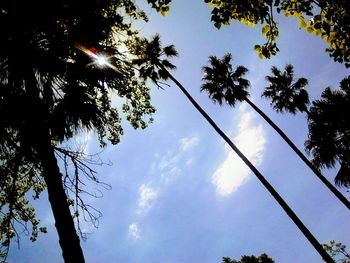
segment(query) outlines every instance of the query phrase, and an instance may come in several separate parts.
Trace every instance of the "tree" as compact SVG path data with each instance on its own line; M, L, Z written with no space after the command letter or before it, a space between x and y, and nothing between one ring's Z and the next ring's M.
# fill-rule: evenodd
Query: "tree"
M161 44L159 35L155 35L149 42L144 38L137 41L131 50L132 53L138 57L133 60L133 64L138 66L139 76L144 79L150 79L159 87L160 80L167 80L169 76L168 75L166 69L172 70L177 68L167 59L178 56L177 52L174 45L170 45L163 48ZM160 57L166 57L163 59Z
M307 80L303 78L300 78L293 83L293 68L291 65L287 65L283 74L275 66L271 69L273 76L267 76L266 78L270 86L264 89L263 96L271 99L272 100L271 104L277 112L282 112L286 111L294 114L298 111L306 113L310 119L310 113L307 107L309 103L307 92L305 88L307 84ZM335 178L336 185L350 186L349 168L345 165L342 165ZM313 169L316 175L324 182L325 179L318 169L312 168L314 166L309 162L305 156L300 158L307 160L306 163L309 167ZM339 123L346 122L346 118L341 117L337 120ZM339 144L333 144L332 147L339 150ZM317 168L321 168L323 166L318 163L314 162ZM325 141L321 142L319 137L317 142L322 145ZM349 130L350 124L348 127L343 129L343 133L346 133L345 129ZM327 133L322 136L328 137ZM346 79L342 81L346 84ZM325 130L321 129L318 133ZM331 132L338 132L334 130ZM297 154L300 156L301 152ZM332 113L335 114L336 110ZM334 134L333 137L337 137ZM334 129L334 127L330 128Z
M250 26L254 26L258 24L262 25L261 32L266 39L265 43L254 46L255 51L258 53L260 58L269 58L277 53L279 49L277 45L277 41L279 34L278 24L275 19L276 12L282 14L286 17L292 16L298 19L300 23L300 29L305 29L307 33L314 34L324 40L328 45L326 52L337 62L344 63L345 67L350 67L350 36L348 33L350 30L350 2L346 0L334 1L327 1L323 0L319 1L269 0L230 1L210 0L204 0L212 9L211 16L211 20L218 29L223 25L230 25L231 21L236 21ZM322 176L320 172L313 168L308 163L308 165L330 190L349 208L349 201L342 195ZM153 6L164 15L170 10L171 0L147 0ZM339 182L348 180L347 174L350 174L350 169L346 166L342 165L336 177L336 184L341 185L349 185ZM306 93L302 91L300 99L305 100ZM306 158L300 156L306 162L310 163ZM161 11L166 9L166 13ZM306 110L305 106L302 110Z
M257 257L253 255L249 256L243 255L239 261L232 259L228 257L223 257L223 263L274 263L275 261L266 254L264 253Z
M326 244L323 244L324 249L325 249L336 262L345 263L349 263L350 261L350 252L347 252L346 250L346 246L339 242L337 242L333 240Z
M287 17L292 16L299 20L299 26L307 32L322 38L329 46L326 50L333 59L338 62L344 63L346 67L350 67L350 36L348 33L350 30L350 26L348 22L350 19L350 3L346 0L329 1L323 0L313 1L309 0L305 1L285 0L251 0L247 1L233 0L229 1L213 0L204 0L212 9L211 16L211 20L218 29L223 25L230 25L231 21L236 21L250 26L254 26L258 24L262 24L262 34L267 39L265 43L253 46L260 58L269 58L278 52L277 40L279 35L278 23L275 21L276 13L280 13ZM164 15L170 9L171 0L147 0L153 6Z
M313 163L318 167L334 167L336 163L340 163L341 168L335 178L336 184L350 188L350 119L348 113L347 114L350 104L350 77L347 77L340 82L340 90L333 91L329 87L325 89L321 96L321 99L313 101L308 118L308 124L309 130L308 139L305 143L306 149L313 154Z
M209 56L209 62L210 66L204 66L203 68L204 76L202 80L204 81L201 87L201 91L207 91L210 98L221 105L224 101L231 106L235 106L237 102L241 102L246 100L248 95L249 81L246 79L244 77L248 70L244 66L239 66L233 71L231 63L232 55L228 53L229 54L224 55L222 59L219 59L215 56Z
M259 114L263 117L266 122L277 132L294 151L314 173L337 198L350 210L350 202L340 193L302 153L281 129L259 108L248 98L249 94L247 90L250 85L248 80L244 79L247 69L242 66L238 66L234 71L231 64L232 54L226 54L221 60L212 55L209 59L210 66L203 66L204 75L203 80L204 82L201 88L202 91L207 91L212 100L220 104L224 102L231 106L235 106L237 102L245 101ZM286 66L287 72L281 74L278 69L272 68L273 72L276 73L276 77L267 77L267 79L272 81L263 94L263 96L273 97L272 102L274 107L281 111L286 110L294 112L299 108L299 110L307 111L306 105L308 98L306 91L301 92L301 88L306 84L306 80L302 78L293 83L293 72L291 66ZM281 92L278 91L277 84Z
M255 45L254 49L258 52L259 56L269 58L277 53L279 50L276 43L279 35L278 25L274 18L274 13L283 13L286 17L293 16L299 20L301 29L305 29L308 33L317 35L326 41L329 46L326 50L334 60L343 63L348 67L350 66L350 51L349 47L350 39L348 33L350 28L348 22L350 15L350 7L349 2L345 0L337 1L295 1L291 0L281 1L263 0L265 1L254 0L242 2L240 1L226 1L204 0L213 7L211 19L216 27L220 28L221 24L229 25L231 20L235 20L248 25L253 26L259 23L262 24L262 33L267 41L262 45Z
M264 89L262 96L267 98L271 100L271 106L278 112L287 112L295 114L299 111L308 113L309 98L308 93L306 90L308 83L307 79L301 78L294 80L294 72L292 64L287 64L283 73L276 67L273 66L271 69L272 76L266 76L266 80L269 82L269 86Z
M33 191L35 199L47 188L49 198L65 262L85 262L71 213L74 212L74 218L79 219L79 213L88 210L81 197L82 191L82 175L79 171L98 182L91 169L82 162L78 152L72 152L62 147L63 143L73 138L80 131L92 130L97 133L102 147L106 145L106 138L113 144L117 144L123 131L120 124L121 120L118 111L110 101L113 92L126 100L122 110L134 128L146 128L150 116L155 110L150 103L149 90L145 83L137 77L128 57L119 51L118 47L128 47L136 40L137 33L131 29L131 21L138 19L146 19L145 14L137 8L131 0L113 1L90 1L2 1L0 17L1 27L0 41L2 45L0 52L0 137L0 155L1 187L0 206L1 210L0 233L2 244L2 256L6 258L7 252L11 239L18 235L16 227L21 226L27 231L27 221L32 225L32 241L36 238L39 231L46 232L46 228L39 227L39 222L28 199L28 193ZM98 55L109 56L109 60L118 66L118 70L107 68L100 69L93 59ZM71 161L74 165L73 171L69 171L63 176L58 165L58 155ZM88 51L93 55L88 58L77 49ZM70 203L74 203L74 208L70 209ZM69 199L69 193L74 197Z
M163 48L161 48L160 38L156 36L150 41L143 39L143 45L133 50L135 55L146 54L140 57L145 59L141 64L139 59L134 62L139 66L141 70L144 65L147 69L151 66L152 70L148 72L155 72L160 79L152 78L156 74L152 74L150 79L153 81L158 81L162 79L171 79L180 89L191 103L206 120L239 157L249 168L256 176L258 179L269 192L295 224L326 262L334 262L331 258L325 251L317 240L278 193L273 187L257 169L236 146L228 137L217 125L214 121L193 98L179 81L175 78L172 75L167 69L168 66L163 63L161 56L166 54L166 49L174 49L170 46ZM245 69L241 68L237 73L238 77L237 82L243 81L242 85L246 83L241 77L242 73L239 73ZM171 56L173 56L175 52L170 52ZM145 78L150 78L146 74ZM166 76L162 74L166 72Z

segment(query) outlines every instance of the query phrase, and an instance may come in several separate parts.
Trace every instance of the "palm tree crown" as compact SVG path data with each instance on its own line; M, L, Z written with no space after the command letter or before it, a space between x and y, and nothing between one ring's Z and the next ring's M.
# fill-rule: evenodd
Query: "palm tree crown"
M244 78L245 74L249 71L244 67L239 65L233 72L233 68L231 64L232 54L225 54L221 60L215 56L209 56L209 62L210 66L204 66L202 69L204 73L204 77L201 79L205 82L201 87L201 91L207 91L211 99L215 102L219 103L220 105L224 102L234 107L236 103L245 100L249 94L247 90L249 88L250 84L248 80Z
M297 111L303 112L307 112L307 106L309 103L309 97L306 88L309 82L304 78L294 79L294 74L293 65L287 64L283 73L276 67L271 67L272 76L266 76L266 80L269 82L269 86L265 88L262 96L271 99L271 104L274 109L278 112L282 112L286 111L295 115Z
M131 50L132 53L138 57L133 60L133 64L137 65L140 77L144 79L151 79L154 83L158 84L160 80L165 80L170 77L164 69L176 69L176 66L167 59L178 56L178 52L176 50L174 45L170 45L163 47L160 40L160 36L157 34L150 39L152 40L148 40L145 38L140 39L135 44Z
M333 91L329 88L326 88L322 94L321 99L313 102L308 117L308 122L309 130L308 139L305 144L307 150L313 154L313 163L319 167L332 167L339 161L342 167L337 175L336 180L338 184L350 187L350 116L348 113L350 106L350 76L341 81L340 86L341 90Z

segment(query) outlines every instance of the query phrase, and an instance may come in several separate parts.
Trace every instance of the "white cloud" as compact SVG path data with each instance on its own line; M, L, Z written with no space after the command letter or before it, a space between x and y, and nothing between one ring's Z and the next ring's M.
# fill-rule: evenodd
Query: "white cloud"
M141 232L138 224L137 223L133 223L129 225L128 230L128 236L136 240L142 239L141 238Z
M170 183L174 181L182 172L181 167L185 165L190 166L194 162L193 157L187 158L191 154L190 150L194 148L199 142L199 138L195 136L188 136L179 140L176 148L169 150L163 155L158 154L154 157L158 160L152 164L150 168L153 173L161 174L159 182L154 180L142 184L138 189L139 195L136 212L140 216L146 216L156 201L159 197L159 192ZM136 240L141 239L141 231L138 223L131 223L128 228L128 236ZM156 185L156 187L152 187L149 185Z
M166 155L163 156L159 162L158 168L160 171L164 171L172 168L172 167L177 165L177 164L180 160L182 156L182 154L183 153L179 152L175 154L173 152L169 151L168 151Z
M186 162L186 166L192 166L194 162L194 158L189 158Z
M177 166L172 166L161 174L161 178L162 178L165 184L167 184L175 180L182 172L182 170Z
M163 156L161 158L158 162L157 168L161 174L161 178L163 179L165 183L169 183L176 179L182 172L181 166L182 167L185 165L190 166L193 162L193 158L188 156L190 153L188 151L192 149L199 143L200 139L196 136L190 136L182 138L178 141L178 150L170 150ZM155 165L152 165L153 169Z
M140 196L138 204L139 210L139 212L147 212L152 207L154 202L158 197L158 190L154 189L149 186L145 184L142 184L139 189L139 196Z
M226 197L236 190L249 179L251 172L249 168L244 163L233 151L232 149L225 145L226 152L226 156L223 162L218 167L212 176L212 182L215 186L218 194ZM241 109L242 115L240 119L238 135L234 138L234 142L236 145L251 162L255 165L259 165L262 161L265 143L266 143L265 135L261 125L255 126L252 122L252 112L247 112Z
M184 152L192 148L198 144L199 142L199 138L195 136L191 136L193 137L185 137L181 139L180 140L180 149L183 153Z

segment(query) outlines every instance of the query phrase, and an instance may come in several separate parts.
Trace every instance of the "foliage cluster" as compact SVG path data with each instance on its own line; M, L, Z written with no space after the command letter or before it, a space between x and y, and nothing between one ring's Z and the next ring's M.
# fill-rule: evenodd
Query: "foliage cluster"
M295 17L299 22L299 27L308 33L316 35L324 40L329 46L326 50L333 59L338 62L343 63L348 67L350 66L350 31L350 3L346 0L333 0L329 1L323 0L305 0L301 1L291 0L251 0L245 1L233 0L229 1L221 0L203 0L212 8L211 19L216 27L219 28L223 25L230 25L231 21L236 21L252 27L260 23L262 27L261 32L267 42L255 45L254 48L260 58L269 58L274 55L276 55L279 50L277 43L279 32L278 24L275 19L278 14L282 14L286 17ZM159 10L163 9L169 11L170 0L147 0Z
M150 102L150 91L144 80L139 77L132 62L132 57L122 51L138 43L138 32L132 29L131 22L137 19L147 20L145 13L137 8L132 0L112 1L89 1L1 1L0 21L1 27L0 41L2 45L0 52L0 157L1 185L0 198L0 234L2 245L2 256L6 257L7 250L11 239L18 237L18 232L31 233L31 239L35 240L39 231L46 232L45 228L40 227L33 208L29 203L32 194L36 199L46 187L43 172L45 157L43 151L45 143L51 145L57 156L65 160L66 174L62 179L68 198L73 199L72 214L76 215L80 214L79 209L87 212L88 208L79 196L84 192L82 180L78 175L80 171L94 181L99 182L90 168L84 162L85 154L64 148L64 143L81 131L94 130L98 136L102 148L108 141L113 144L118 143L123 132L120 116L124 115L134 128L145 128L152 118L155 109ZM92 58L80 51L82 46L96 56L106 56L115 66L117 70L109 68L99 68ZM111 100L113 93L124 99L123 105L114 105Z
M235 260L228 257L224 257L222 263L274 263L275 261L266 254L264 253L257 257L253 255L249 256L245 255L242 256L240 260Z

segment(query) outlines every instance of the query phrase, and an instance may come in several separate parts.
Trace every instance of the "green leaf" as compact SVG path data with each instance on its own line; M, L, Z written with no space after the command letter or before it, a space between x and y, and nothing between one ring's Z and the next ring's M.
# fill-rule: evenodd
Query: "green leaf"
M160 13L164 16L169 12L170 8L169 6L162 6L160 9Z
M309 33L310 34L314 32L314 31L313 27L309 26L306 28L307 33Z
M262 29L262 33L265 37L266 35L270 30L270 25L265 25Z
M221 27L221 23L219 22L215 22L214 25L217 29L220 29Z
M47 233L48 231L47 232L47 227L41 227L40 226L39 231L43 233Z
M307 27L307 23L303 20L305 19L300 19L300 22L299 27L302 29Z

